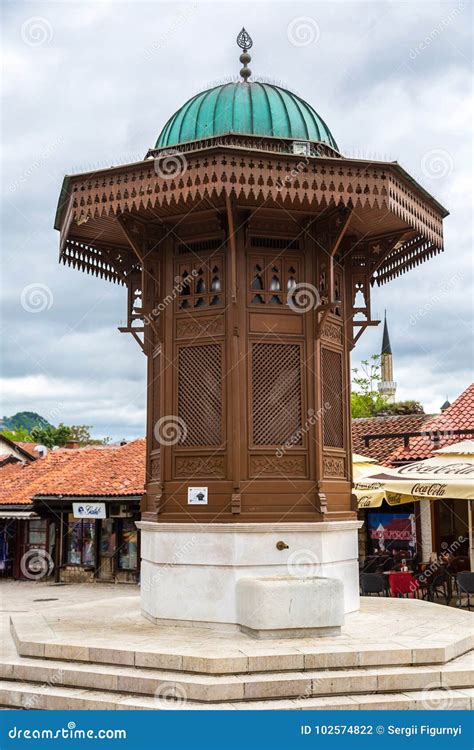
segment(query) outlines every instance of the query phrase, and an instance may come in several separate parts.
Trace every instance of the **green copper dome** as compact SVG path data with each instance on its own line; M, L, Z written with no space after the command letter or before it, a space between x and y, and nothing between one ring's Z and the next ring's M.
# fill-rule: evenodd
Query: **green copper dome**
M154 148L174 147L180 144L227 134L235 134L265 136L296 140L324 142L338 151L337 144L325 123L310 105L291 92L272 84L248 81L228 83L199 93L184 104L169 120L163 129Z

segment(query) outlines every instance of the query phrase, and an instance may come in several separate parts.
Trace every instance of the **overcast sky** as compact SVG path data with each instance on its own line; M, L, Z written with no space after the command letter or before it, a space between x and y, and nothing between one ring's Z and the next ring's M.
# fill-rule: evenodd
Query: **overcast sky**
M445 252L373 293L373 311L388 314L399 399L418 398L429 412L436 412L447 396L452 400L472 381L472 268L470 194L472 180L471 121L472 96L470 39L472 3L468 0L452 2L258 2L182 3L142 2L3 2L2 140L3 144L2 208L2 416L25 410L37 411L52 422L92 424L95 435L131 438L145 433L145 358L132 338L116 330L125 320L125 289L58 264L58 235L52 226L63 175L143 158L169 116L194 94L239 73L236 35L244 24L254 39L251 67L255 75L283 85L310 102L328 124L343 154L398 161L451 211L445 223ZM366 331L353 353L353 365L380 349L382 327Z

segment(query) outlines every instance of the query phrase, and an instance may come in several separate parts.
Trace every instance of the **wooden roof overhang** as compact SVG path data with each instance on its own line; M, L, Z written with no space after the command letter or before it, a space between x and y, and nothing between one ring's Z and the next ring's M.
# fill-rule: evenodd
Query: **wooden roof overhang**
M303 220L337 207L352 209L346 233L361 242L374 241L374 253L381 252L378 240L388 235L401 237L400 241L385 248L375 264L371 283L382 284L418 265L443 250L442 221L449 213L397 163L349 159L335 155L313 156L259 152L235 145L220 144L183 153L155 155L143 161L65 178L59 201L55 225L60 232L60 261L114 282L127 284L135 272L140 272L140 262L133 253L117 218L122 214L133 214L159 226L197 210L224 210L229 196L241 207L285 210L300 213ZM177 159L178 173L164 175L157 163L168 157Z

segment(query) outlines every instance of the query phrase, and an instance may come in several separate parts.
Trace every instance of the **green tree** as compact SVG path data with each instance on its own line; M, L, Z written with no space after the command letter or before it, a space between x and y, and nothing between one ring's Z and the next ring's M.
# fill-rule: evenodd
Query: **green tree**
M33 442L33 438L27 429L23 427L13 430L6 429L1 431L0 434L1 435L14 442Z
M371 417L383 414L395 415L418 414L424 414L423 406L417 401L409 400L389 403L386 397L380 394L377 387L381 379L381 355L372 355L369 360L362 360L361 369L352 367L352 374L351 412L353 418Z
M406 400L393 403L386 404L384 411L385 413L393 415L420 414L424 414L424 409L421 403L417 401L413 400Z
M34 441L51 449L55 446L63 446L72 439L72 428L61 423L57 428L51 426L42 428L40 427L34 427L31 431L31 435Z
M352 379L353 387L351 395L351 412L353 418L366 417L370 417L375 416L386 408L387 402L386 397L382 396L377 389L377 385L381 378L381 359L380 355L373 354L368 360L361 361L361 369L357 368L352 368Z

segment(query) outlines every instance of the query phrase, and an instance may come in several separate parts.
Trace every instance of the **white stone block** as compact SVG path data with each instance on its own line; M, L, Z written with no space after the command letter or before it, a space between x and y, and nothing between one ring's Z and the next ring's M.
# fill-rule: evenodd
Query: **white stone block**
M241 578L237 583L236 589L237 599L237 619L243 631L259 638L281 638L338 635L344 620L344 588L340 579L319 577L297 578L290 576L276 576L261 578Z
M359 609L359 590L357 556L357 530L360 524L357 520L343 522L250 524L245 523L223 524L181 524L140 522L142 562L141 573L141 593L142 611L150 619L158 623L239 629L237 586L241 580L291 577L295 582L320 577L338 579L343 585L344 608L345 614Z

